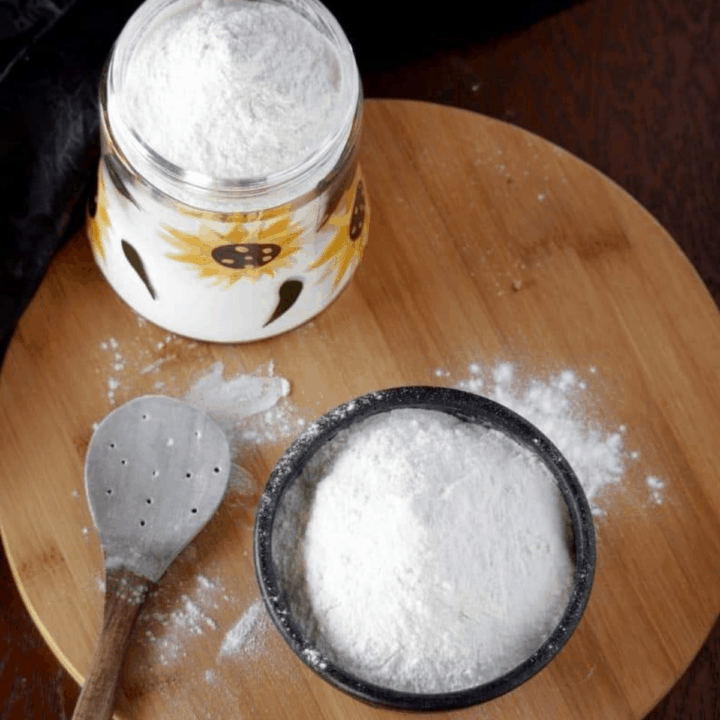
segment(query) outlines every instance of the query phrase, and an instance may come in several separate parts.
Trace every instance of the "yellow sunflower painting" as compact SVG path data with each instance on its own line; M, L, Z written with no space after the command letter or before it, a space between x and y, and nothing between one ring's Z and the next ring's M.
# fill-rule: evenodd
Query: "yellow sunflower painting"
M324 277L334 272L333 291L339 287L347 274L355 269L361 260L364 248L367 241L367 230L369 214L364 183L361 174L339 203L335 214L328 221L326 225L337 229L319 258L311 265L309 269L325 268Z
M233 223L225 234L202 223L195 233L188 233L164 225L165 239L176 248L177 253L167 253L167 256L194 268L200 278L208 278L216 285L223 285L228 288L241 279L255 282L264 277L274 277L277 270L291 266L290 258L301 248L300 237L304 229L290 220L289 212L285 212L278 217L250 222L243 219Z
M107 203L105 187L102 171L98 171L97 184L97 188L96 193L91 196L88 205L88 214L86 226L86 232L96 258L104 262L106 258L106 253L104 241L107 234L110 222L107 210Z

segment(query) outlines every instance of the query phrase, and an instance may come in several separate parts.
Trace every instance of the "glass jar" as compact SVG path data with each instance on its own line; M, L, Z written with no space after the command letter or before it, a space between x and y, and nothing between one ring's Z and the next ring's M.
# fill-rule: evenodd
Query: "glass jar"
M330 131L293 166L258 177L229 179L215 177L173 164L149 146L123 111L124 83L129 63L143 42L152 42L154 31L179 12L191 11L203 4L200 0L149 0L139 8L122 31L107 62L100 85L101 151L96 192L88 207L87 231L97 264L118 295L139 314L167 330L196 339L223 342L249 341L276 335L300 325L327 307L345 287L360 261L367 240L369 217L368 192L357 160L362 116L362 89L352 48L335 18L316 0L232 0L238 4L253 1L282 5L303 16L329 42L337 56L340 75L337 119Z

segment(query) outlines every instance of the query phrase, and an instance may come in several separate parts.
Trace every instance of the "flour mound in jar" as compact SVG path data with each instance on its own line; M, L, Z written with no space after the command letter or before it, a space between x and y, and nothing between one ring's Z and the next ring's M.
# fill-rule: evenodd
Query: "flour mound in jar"
M315 455L298 480L286 491L275 520L272 554L294 618L323 655L362 679L400 691L431 693L457 691L489 681L516 667L538 649L559 622L571 594L574 569L569 512L553 476L539 458L499 431L465 422L442 412L400 408L367 419L340 433Z
M342 76L339 58L328 39L297 11L274 3L207 0L184 10L173 12L164 22L151 27L137 47L125 75L121 99L124 117L146 144L166 160L182 168L218 178L232 179L261 177L293 167L311 154L323 140L336 131L342 116Z

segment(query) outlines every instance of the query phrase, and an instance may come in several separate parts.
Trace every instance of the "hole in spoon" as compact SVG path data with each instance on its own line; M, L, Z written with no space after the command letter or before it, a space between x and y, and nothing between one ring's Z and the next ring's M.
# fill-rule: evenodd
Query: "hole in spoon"
M147 498L146 500L146 504L149 505L151 505L153 501L152 502L152 498Z
M108 495L112 495L113 491L113 490L109 488L106 490L106 494Z
M121 464L123 465L127 465L128 464L128 460L124 458L121 460Z
M192 514L197 514L198 510L198 508L192 508L191 511Z
M192 474L189 470L187 473L186 471L185 477L189 479L190 478L192 477Z
M143 519L140 520L140 525L141 527L145 527L146 523L147 522Z

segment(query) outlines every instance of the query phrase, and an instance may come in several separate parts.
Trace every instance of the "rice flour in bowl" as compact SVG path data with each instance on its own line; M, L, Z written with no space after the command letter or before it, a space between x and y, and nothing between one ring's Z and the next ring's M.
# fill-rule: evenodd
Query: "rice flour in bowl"
M457 390L434 387L401 387L374 392L335 408L309 427L288 449L274 469L259 502L255 524L255 568L262 595L274 623L295 653L324 679L360 699L379 705L415 710L448 710L481 703L510 691L541 670L560 651L580 621L591 590L595 564L595 538L591 511L579 481L560 452L539 430L517 414L487 398Z

